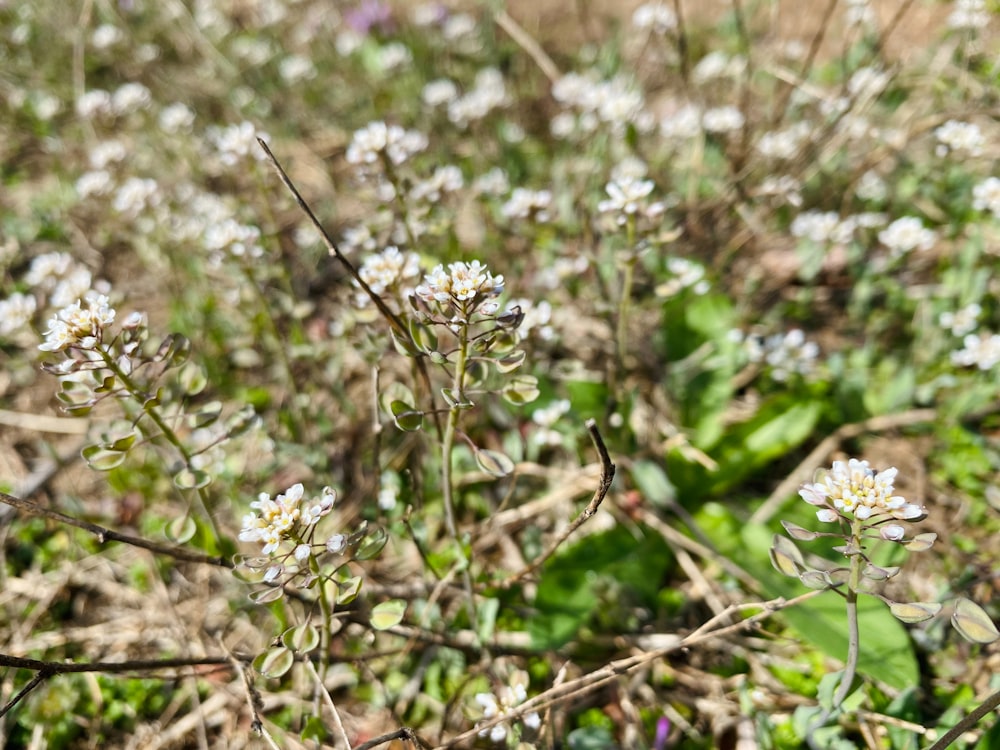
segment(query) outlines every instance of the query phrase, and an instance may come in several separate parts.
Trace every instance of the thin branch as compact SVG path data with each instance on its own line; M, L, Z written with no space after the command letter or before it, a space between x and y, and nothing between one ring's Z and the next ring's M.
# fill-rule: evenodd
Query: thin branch
M0 653L0 667L31 670L37 672L30 682L0 709L0 719L4 716L40 684L49 678L59 674L100 672L107 673L145 672L179 667L233 665L233 657L178 658L157 660L140 660L121 662L93 662L85 663L63 662L51 662L7 655Z
M594 420L589 418L585 423L599 456L601 464L601 474L600 483L588 505L570 525L551 543L547 549L524 568L498 584L501 589L508 589L516 583L539 569L576 530L595 515L609 490L614 478L616 467L612 461Z
M1000 703L1000 690L992 694L979 706L948 731L939 739L926 749L928 750L943 750L949 746L964 733L995 709Z
M557 66L544 50L505 10L501 9L495 14L495 21L528 55L533 60L550 82L554 83L560 79L562 75Z
M405 727L401 727L400 729L380 736L367 741L362 744L357 746L354 750L370 750L384 744L398 740L411 743L416 744L423 748L431 747L419 737L411 728Z
M313 664L311 660L304 660L306 667L317 686L323 700L330 710L335 727L339 733L344 744L345 750L351 750L351 744L342 720L330 693L321 679L318 672Z
M149 550L156 554L168 556L178 560L229 568L233 567L232 561L224 557L211 556L175 547L168 547L143 538L125 534L42 507L35 503L0 492L0 501L23 512L73 526L95 535L102 545L110 540Z

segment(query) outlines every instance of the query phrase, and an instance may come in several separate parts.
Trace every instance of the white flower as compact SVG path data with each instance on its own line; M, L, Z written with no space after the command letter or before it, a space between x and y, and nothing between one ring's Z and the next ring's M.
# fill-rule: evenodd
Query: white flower
M381 154L387 155L393 165L399 165L426 148L428 143L426 136L417 131L407 131L397 125L389 125L381 121L376 121L355 132L346 152L346 160L352 165L371 165L377 162Z
M111 94L103 90L91 90L81 95L77 100L75 105L77 113L82 119L92 119L98 116L108 114L112 111L111 102Z
M831 469L817 482L804 485L799 492L800 496L813 506L826 506L816 514L822 522L832 522L841 517L848 519L852 516L860 520L891 518L899 520L912 520L924 515L924 509L894 494L893 483L898 472L894 466L877 473L870 467L868 462L852 458L847 462L835 461Z
M935 244L937 237L935 232L924 227L922 221L917 217L908 216L897 219L878 234L879 241L887 247L894 258L916 249L928 250Z
M536 191L519 187L514 189L509 199L504 204L501 209L503 216L509 219L532 219L540 223L548 222L551 218L550 209L553 194L548 190L540 190Z
M29 324L36 310L37 304L34 296L14 292L6 299L0 301L0 338L8 338Z
M648 202L646 199L654 189L655 185L651 180L641 180L628 177L622 177L607 183L605 188L609 198L598 203L598 210L603 213L617 213L616 221L622 226L626 223L627 217L639 214L648 218L652 218L661 215L665 208L662 202Z
M954 120L949 120L935 130L934 134L940 144L936 152L940 156L944 156L951 152L964 152L972 156L981 154L985 140L980 129L977 125Z
M290 55L279 63L279 74L283 81L288 84L294 84L303 80L314 78L316 75L316 68L310 59L301 55Z
M151 91L144 85L135 82L122 85L111 95L111 110L118 115L125 115L149 107L152 101Z
M741 129L745 123L745 116L734 106L724 106L707 110L702 115L702 124L705 130L711 133L727 133Z
M401 252L397 246L387 246L383 252L366 258L359 271L360 276L376 295L382 296L391 289L398 289L404 297L409 291L407 283L416 280L419 274L419 256L412 252ZM367 294L359 294L357 298L359 305L369 304L370 300Z
M996 219L1000 219L1000 178L991 176L976 185L973 189L973 208L980 211L989 210Z
M188 131L193 125L195 116L193 111L183 103L178 102L167 106L160 113L158 120L160 128L166 132L172 134Z
M944 311L939 317L939 324L944 328L948 329L953 335L961 337L973 332L976 328L978 324L977 320L982 311L981 306L977 303L972 303L956 311Z
M636 8L632 16L633 25L638 29L651 31L657 34L663 35L677 27L677 17L673 10L661 2L654 1L645 3Z
M502 293L504 286L503 276L493 276L480 261L475 260L470 263L456 262L449 264L447 273L441 264L424 277L424 282L415 288L415 292L418 297L429 302L450 303L462 309L474 308L481 302L498 296Z
M50 319L49 328L45 333L45 340L38 348L43 351L61 351L71 347L87 350L96 349L102 342L105 329L114 321L116 311L110 307L108 298L103 295L91 295L86 298L83 305L79 300L61 310Z
M227 166L233 166L250 154L259 161L267 157L257 142L258 137L265 141L269 140L268 134L257 130L253 123L245 121L241 123L224 128L214 128L209 131L209 137L215 146L222 163Z
M974 366L983 371L991 370L1000 364L1000 334L968 334L963 340L963 348L951 353L950 358L953 364L965 367L970 367Z
M504 79L500 71L494 68L486 68L477 72L474 87L463 96L455 98L448 103L448 116L450 121L462 127L466 127L469 123L483 119L493 110L505 105L508 100Z
M990 13L987 8L985 0L956 0L955 5L946 22L949 28L958 29L979 29L984 28L988 25L990 18Z
M427 83L424 87L421 94L421 98L425 105L432 108L448 104L458 98L458 89L455 83L449 79L437 79Z

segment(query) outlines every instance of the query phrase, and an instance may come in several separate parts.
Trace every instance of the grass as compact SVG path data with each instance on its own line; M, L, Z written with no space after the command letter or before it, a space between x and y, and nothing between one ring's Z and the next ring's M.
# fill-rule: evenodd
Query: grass
M676 2L599 24L587 4L539 5L540 24L502 7L298 3L33 3L0 8L4 63L0 209L0 476L2 535L0 736L8 747L313 747L710 748L740 741L757 748L997 747L995 657L1000 309L996 302L1000 199L995 2L826 3L809 26L787 2L720 3L715 15ZM906 544L864 542L870 568L814 533L831 530L796 493L818 471L850 456L898 470L894 490L926 513L905 527ZM866 575L894 570L866 596ZM885 602L921 603L896 617Z

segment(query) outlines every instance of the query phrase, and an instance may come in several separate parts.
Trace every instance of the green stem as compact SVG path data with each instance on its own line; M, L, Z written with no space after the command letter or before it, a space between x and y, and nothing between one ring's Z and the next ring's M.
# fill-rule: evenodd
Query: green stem
M624 368L625 360L628 349L628 319L636 266L638 259L634 249L636 223L634 216L629 216L626 226L626 242L628 255L625 261L622 278L621 289L617 314L616 341L618 366Z
M467 610L471 629L476 629L474 596L467 558L458 533L454 509L452 461L456 434L461 411L465 402L465 375L469 352L468 329L464 326L459 326L459 343L452 385L452 395L457 404L450 407L448 414L442 439L442 493L445 512L446 529L466 563L463 567L463 580L467 595ZM465 310L461 314L465 318Z
M332 626L333 607L328 599L327 586L328 581L321 575L318 561L315 556L310 555L310 570L319 577L319 601L323 623L321 631L319 680L321 684L325 686L325 678L327 674L330 661L330 638Z
M100 352L106 366L134 399L139 403L145 415L156 425L164 439L177 450L184 462L185 467L193 470L191 454L181 440L152 403L145 393L138 386L118 365L110 353L102 349ZM198 487L196 491L203 513L213 532L216 546L220 549L222 536L209 509L208 496L203 487Z

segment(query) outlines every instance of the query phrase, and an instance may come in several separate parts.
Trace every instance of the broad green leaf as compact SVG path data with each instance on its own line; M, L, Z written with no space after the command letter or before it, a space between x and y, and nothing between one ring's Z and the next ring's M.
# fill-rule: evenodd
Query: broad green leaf
M653 606L660 589L662 579L672 560L669 549L659 534L641 525L633 528L619 526L594 534L561 550L543 566L534 604L537 612L527 623L533 646L543 649L559 648L573 639L580 628L589 623L609 600L600 596L600 591L615 591L647 606Z
M394 599L379 604L373 607L370 621L372 626L377 630L384 630L393 627L401 622L405 613L407 605L405 600L399 599Z

